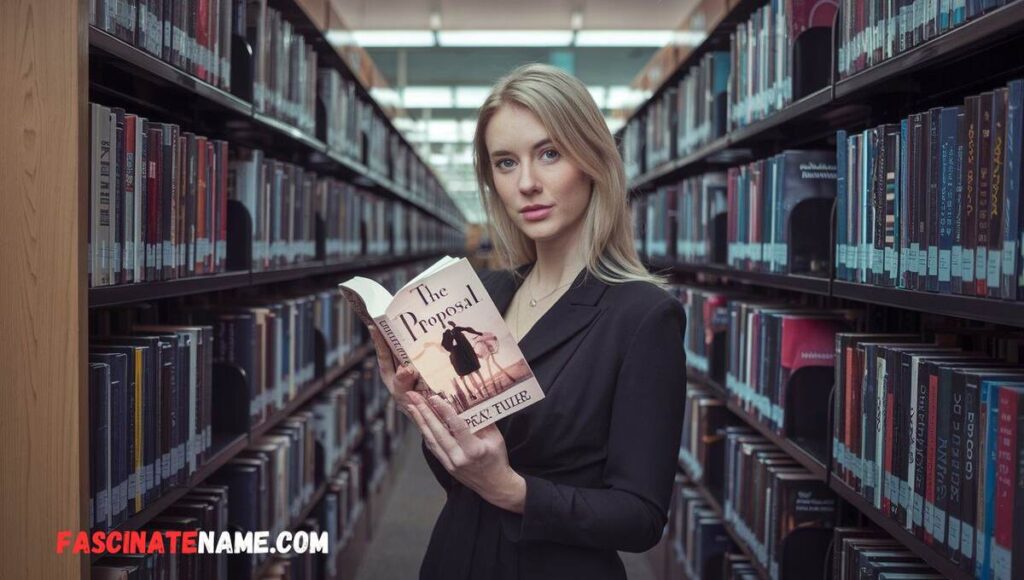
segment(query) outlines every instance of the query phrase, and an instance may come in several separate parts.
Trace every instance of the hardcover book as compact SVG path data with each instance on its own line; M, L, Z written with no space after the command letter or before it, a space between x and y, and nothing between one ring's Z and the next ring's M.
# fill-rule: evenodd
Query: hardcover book
M445 256L406 284L393 297L383 286L372 280L357 276L341 284L343 292L357 314L367 326L375 325L386 339L394 355L401 364L409 363L419 372L424 392L437 395L451 404L474 432L542 399L544 395L528 364L494 304L468 261Z

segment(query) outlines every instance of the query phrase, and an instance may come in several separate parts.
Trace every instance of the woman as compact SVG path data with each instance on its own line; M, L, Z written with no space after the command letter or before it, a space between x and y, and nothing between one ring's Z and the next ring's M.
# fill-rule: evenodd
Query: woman
M472 435L448 403L433 395L428 401L413 390L418 376L409 366L396 369L380 333L373 333L383 377L399 403L422 431L427 462L448 495L437 521L420 572L421 580L563 579L618 580L627 577L617 551L645 552L659 542L667 518L685 401L684 312L681 304L660 286L664 280L646 273L634 249L622 163L604 120L586 88L574 78L548 65L527 65L500 80L481 109L474 141L476 171L497 250L517 269L487 274L481 279L510 328L545 393L545 399Z
M474 384L476 396L472 396L473 401L485 397L484 391L486 384L480 371L480 361L473 346L463 333L468 332L478 336L483 336L483 334L469 327L458 326L452 321L448 321L449 327L444 330L442 337L442 346L450 353L449 358L455 371L467 392L471 392L470 385Z

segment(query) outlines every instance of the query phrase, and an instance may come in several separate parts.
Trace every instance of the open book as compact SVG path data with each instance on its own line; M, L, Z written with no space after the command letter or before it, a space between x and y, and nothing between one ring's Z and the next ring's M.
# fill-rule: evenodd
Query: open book
M449 402L473 432L542 399L543 392L499 312L468 261L445 256L406 284L393 296L376 281L356 276L340 285L345 296L364 323L377 326L400 363L410 362L419 373L426 389Z

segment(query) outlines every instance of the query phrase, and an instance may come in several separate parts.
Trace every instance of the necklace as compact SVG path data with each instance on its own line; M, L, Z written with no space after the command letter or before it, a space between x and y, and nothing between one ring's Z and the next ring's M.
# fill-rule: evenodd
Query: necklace
M536 307L539 301L544 299L550 296L559 290L567 286L572 283L572 279L570 281L557 287L543 296L538 299L533 296L532 292L528 291L530 294L530 299L529 303L530 307Z

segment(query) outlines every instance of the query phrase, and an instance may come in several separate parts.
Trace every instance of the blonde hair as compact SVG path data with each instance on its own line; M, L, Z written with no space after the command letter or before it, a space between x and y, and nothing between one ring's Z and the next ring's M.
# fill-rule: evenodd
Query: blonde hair
M603 282L611 284L633 281L646 281L662 286L666 285L665 277L648 272L639 259L636 249L622 161L606 123L588 90L578 79L550 65L528 64L517 68L497 82L480 109L474 137L474 165L483 205L488 215L495 251L512 268L536 260L536 246L515 224L497 197L485 136L488 123L502 106L517 105L536 115L553 141L593 182L592 196L584 218L581 244L588 272Z

